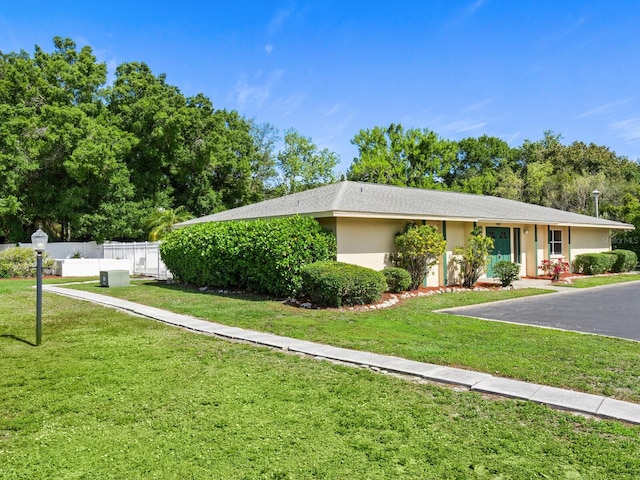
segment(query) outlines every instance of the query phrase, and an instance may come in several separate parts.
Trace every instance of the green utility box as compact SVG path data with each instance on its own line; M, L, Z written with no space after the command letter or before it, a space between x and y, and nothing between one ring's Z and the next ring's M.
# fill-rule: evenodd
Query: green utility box
M112 287L129 286L130 282L129 271L127 270L110 270L106 271L100 271L100 287Z

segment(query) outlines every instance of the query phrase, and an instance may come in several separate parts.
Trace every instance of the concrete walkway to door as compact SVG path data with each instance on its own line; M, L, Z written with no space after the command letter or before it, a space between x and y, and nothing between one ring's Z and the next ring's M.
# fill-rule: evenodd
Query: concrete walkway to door
M87 301L121 310L134 315L143 316L199 333L213 335L230 340L247 342L280 350L305 354L317 358L340 362L347 365L369 368L411 376L437 382L462 386L469 390L540 403L556 408L640 424L640 404L621 401L607 397L492 376L485 373L424 363L391 356L341 348L267 333L227 326L204 320L95 293L63 288L59 286L46 285L42 288L47 292Z

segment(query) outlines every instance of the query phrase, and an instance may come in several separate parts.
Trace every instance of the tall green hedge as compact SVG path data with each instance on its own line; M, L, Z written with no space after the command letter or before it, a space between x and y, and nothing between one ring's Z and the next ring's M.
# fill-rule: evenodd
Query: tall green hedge
M617 257L609 252L605 253L594 253L577 255L573 263L573 271L576 273L581 273L591 275L601 274L612 270L614 264L615 264Z
M295 216L279 219L196 224L173 232L166 237L160 247L161 258L176 280L193 285L220 288L236 288L279 296L295 295L301 288L300 268L315 261L336 259L336 237L326 230L313 218Z

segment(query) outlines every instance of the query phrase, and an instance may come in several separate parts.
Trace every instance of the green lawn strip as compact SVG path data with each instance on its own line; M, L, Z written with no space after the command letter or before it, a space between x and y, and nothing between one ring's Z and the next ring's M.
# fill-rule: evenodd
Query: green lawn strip
M45 478L161 478L165 479L204 478L273 479L328 478L499 478L522 479L538 478L633 479L640 470L640 427L613 421L587 419L532 403L512 400L487 400L478 394L404 381L367 371L230 342L193 333L83 302L44 293L43 344L38 348L25 343L33 336L35 292L25 284L0 282L0 406L0 478L22 479ZM142 291L152 287L131 288Z
M558 283L557 286L580 288L587 288L612 284L635 281L640 281L640 274L620 274L616 275L592 276L575 279L573 283L569 284Z
M548 292L539 290L481 291L445 294L409 300L394 308L364 312L300 309L262 298L241 295L234 297L203 293L175 285L166 285L161 282L141 282L132 287L103 289L88 284L75 287L107 294L237 327L248 328L353 349L393 355L408 359L481 371L494 375L598 394L640 403L640 363L637 359L640 347L637 342L503 323L486 321L446 314L433 313L433 310Z

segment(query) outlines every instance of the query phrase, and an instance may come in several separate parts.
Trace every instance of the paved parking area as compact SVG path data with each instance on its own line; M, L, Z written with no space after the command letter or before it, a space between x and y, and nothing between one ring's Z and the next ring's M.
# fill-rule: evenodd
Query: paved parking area
M640 341L640 282L625 283L585 289L567 287L561 292L488 304L442 310L444 312L478 318L541 326L609 336Z

